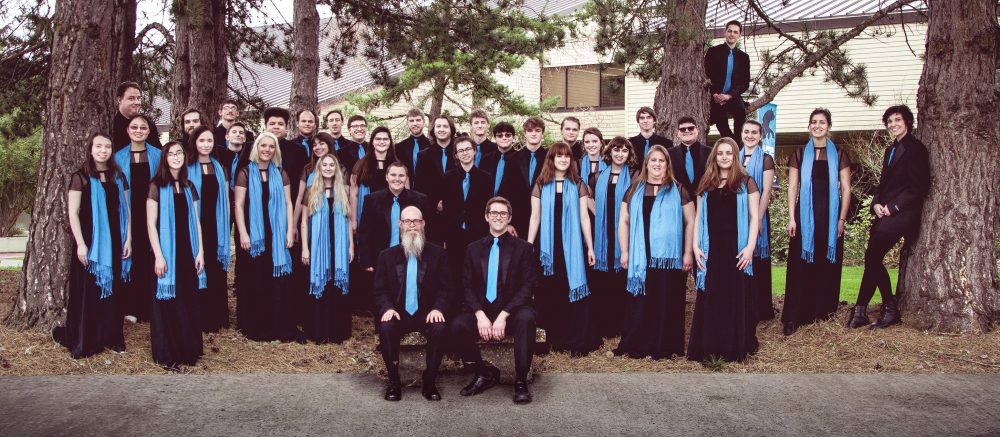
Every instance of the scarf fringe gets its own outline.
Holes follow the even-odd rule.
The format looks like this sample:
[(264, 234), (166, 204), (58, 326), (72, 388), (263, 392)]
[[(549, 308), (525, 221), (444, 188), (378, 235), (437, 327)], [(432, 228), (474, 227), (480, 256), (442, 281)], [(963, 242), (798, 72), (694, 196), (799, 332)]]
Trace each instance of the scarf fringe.
[(342, 295), (348, 295), (349, 289), (349, 280), (348, 271), (341, 269), (337, 269), (334, 275), (334, 285), (342, 290)]
[(814, 261), (814, 252), (812, 251), (807, 251), (803, 249), (801, 256), (801, 258), (807, 262), (808, 263), (813, 263)]
[(162, 284), (158, 284), (156, 294), (156, 300), (171, 300), (175, 298), (176, 294), (176, 289), (175, 285)]
[(250, 251), (250, 255), (253, 259), (257, 257), (264, 253), (266, 247), (263, 239), (255, 241), (251, 241)]
[(835, 263), (836, 261), (836, 243), (835, 243), (828, 246), (826, 255), (827, 259), (830, 263)]
[(540, 256), (540, 259), (543, 270), (543, 276), (554, 276), (553, 262), (551, 254), (547, 254), (543, 252)]
[(90, 260), (86, 269), (91, 275), (93, 275), (98, 286), (101, 290), (100, 298), (105, 299), (112, 294), (113, 274), (113, 270), (111, 266), (101, 265), (91, 260)]
[(637, 277), (629, 277), (627, 281), (626, 289), (632, 296), (636, 296), (645, 295), (645, 282), (643, 278)]
[(606, 272), (608, 271), (608, 263), (606, 259), (597, 259), (594, 268), (596, 270)]
[(222, 266), (223, 271), (228, 272), (230, 263), (229, 246), (224, 247), (220, 245), (217, 248), (217, 260)]
[(291, 272), (291, 263), (287, 263), (282, 265), (274, 266), (273, 268), (272, 277), (279, 277), (289, 275)]
[(648, 267), (655, 269), (681, 269), (683, 265), (682, 259), (676, 258), (651, 258)]
[(131, 282), (131, 277), (132, 257), (122, 260), (122, 265), (121, 278), (122, 282)]
[(569, 296), (569, 300), (571, 303), (576, 302), (589, 296), (590, 296), (590, 291), (588, 286), (585, 282), (584, 284), (570, 291)]
[(765, 238), (759, 238), (754, 252), (754, 256), (758, 258), (764, 259), (768, 259), (771, 257), (771, 253), (768, 240)]

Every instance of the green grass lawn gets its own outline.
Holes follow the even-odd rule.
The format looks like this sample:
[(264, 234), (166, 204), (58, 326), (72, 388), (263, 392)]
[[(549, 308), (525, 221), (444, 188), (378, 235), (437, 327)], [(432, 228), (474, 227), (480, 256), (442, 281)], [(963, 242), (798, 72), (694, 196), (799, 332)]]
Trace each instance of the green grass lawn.
[[(861, 281), (864, 268), (861, 266), (844, 266), (841, 281), (840, 301), (845, 301), (853, 305), (856, 300)], [(786, 266), (772, 266), (772, 291), (774, 295), (783, 295), (785, 290)], [(889, 269), (890, 278), (892, 283), (893, 290), (895, 290), (898, 276), (898, 269)], [(877, 290), (870, 304), (881, 304), (881, 299)]]

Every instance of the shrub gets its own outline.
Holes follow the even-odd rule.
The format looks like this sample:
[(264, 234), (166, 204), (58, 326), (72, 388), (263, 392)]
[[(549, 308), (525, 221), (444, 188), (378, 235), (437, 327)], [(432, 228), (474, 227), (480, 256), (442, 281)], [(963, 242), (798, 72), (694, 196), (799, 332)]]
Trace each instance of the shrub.
[[(10, 236), (16, 231), (14, 227), (18, 216), (30, 208), (36, 190), (38, 161), (40, 157), (40, 147), (42, 139), (42, 132), (39, 128), (31, 136), (10, 138), (0, 136), (0, 236)], [(6, 116), (0, 119), (0, 126), (10, 122)]]

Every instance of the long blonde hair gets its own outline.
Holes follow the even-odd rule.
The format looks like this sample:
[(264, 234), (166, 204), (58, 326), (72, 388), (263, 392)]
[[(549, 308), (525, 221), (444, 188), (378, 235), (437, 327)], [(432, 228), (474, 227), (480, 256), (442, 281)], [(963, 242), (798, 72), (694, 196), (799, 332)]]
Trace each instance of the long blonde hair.
[(334, 154), (330, 153), (318, 159), (313, 170), (314, 177), (313, 182), (308, 189), (308, 211), (310, 216), (314, 214), (319, 210), (320, 202), (326, 202), (325, 191), (325, 185), (323, 181), (322, 168), (323, 161), (328, 160), (332, 160), (336, 168), (332, 183), (333, 181), (332, 189), (335, 203), (341, 203), (344, 216), (350, 217), (350, 211), (347, 190), (340, 164)]
[(269, 139), (274, 142), (275, 151), (273, 156), (271, 162), (281, 168), (282, 159), (279, 139), (273, 134), (269, 132), (264, 132), (257, 136), (249, 155), (249, 160), (254, 162), (260, 164), (258, 145), (259, 146), (263, 139)]

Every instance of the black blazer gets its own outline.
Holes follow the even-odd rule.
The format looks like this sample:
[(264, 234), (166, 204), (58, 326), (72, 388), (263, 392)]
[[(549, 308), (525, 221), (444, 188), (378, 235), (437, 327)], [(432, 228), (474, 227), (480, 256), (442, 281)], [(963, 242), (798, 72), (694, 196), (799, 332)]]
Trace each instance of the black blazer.
[[(418, 309), (415, 316), (422, 318), (432, 310), (438, 310), (447, 315), (450, 311), (450, 301), (452, 293), (452, 278), (447, 260), (445, 249), (440, 246), (427, 242), (424, 247), (418, 262), (417, 284), (418, 288)], [(402, 314), (405, 310), (405, 292), (407, 259), (401, 244), (381, 251), (378, 255), (375, 271), (373, 293), (378, 313), (374, 316), (379, 319), (386, 311), (393, 309)]]
[(310, 161), (310, 155), (311, 151), (307, 153), (306, 148), (300, 141), (296, 141), (281, 139), (279, 142), (282, 163), (281, 168), (287, 173), (289, 178), (292, 182), (291, 193), (293, 201), (298, 198), (298, 192), (301, 186), (298, 182), (301, 178), (304, 168)]
[[(630, 144), (631, 143), (636, 156), (636, 168), (641, 168), (645, 158), (645, 144), (646, 138), (639, 134), (629, 139)], [(651, 148), (654, 145), (661, 145), (665, 147), (669, 150), (674, 146), (672, 140), (654, 133), (649, 139)]]
[(884, 153), (880, 182), (873, 200), (873, 204), (883, 204), (891, 210), (888, 217), (876, 218), (872, 226), (872, 231), (900, 234), (913, 238), (919, 230), (923, 203), (928, 193), (930, 184), (929, 154), (925, 146), (910, 133), (894, 144), (896, 148), (891, 165), (888, 161), (892, 148), (887, 148)]
[(335, 154), (343, 169), (346, 180), (349, 180), (355, 165), (360, 159), (358, 156), (359, 149), (364, 148), (366, 154), (371, 152), (370, 148), (365, 144), (360, 144), (345, 138), (341, 138), (340, 140), (341, 147)]
[[(536, 160), (536, 167), (534, 173), (530, 175), (530, 181), (528, 178), (528, 174), (530, 167), (530, 159), (532, 152), (526, 147), (515, 152), (512, 160), (520, 171), (527, 187), (533, 186), (543, 168), (548, 149), (540, 146), (534, 153)], [(505, 173), (511, 168), (511, 162), (508, 162), (505, 167)]]
[(463, 272), (464, 310), (472, 312), (491, 309), (495, 312), (504, 311), (510, 313), (518, 307), (532, 304), (532, 290), (538, 279), (539, 264), (532, 252), (532, 245), (521, 239), (506, 233), (500, 237), (500, 256), (497, 297), (491, 304), (486, 298), (486, 287), (489, 255), (493, 242), (493, 236), (488, 236), (469, 244), (466, 249)]
[(667, 150), (670, 157), (674, 178), (687, 190), (693, 200), (696, 194), (697, 189), (705, 170), (706, 163), (710, 157), (712, 149), (698, 142), (691, 146), (691, 152), (694, 159), (694, 181), (689, 180), (685, 169), (687, 148), (682, 144)]
[[(518, 163), (517, 152), (512, 149), (504, 155), (505, 159), (504, 173), (496, 195), (504, 197), (511, 202), (513, 210), (513, 217), (510, 223), (515, 227), (520, 237), (525, 239), (530, 218), (530, 190), (527, 184), (527, 178)], [(485, 171), (491, 175), (491, 183), (495, 183), (496, 174), (501, 152), (487, 155), (482, 158), (479, 168)]]
[(499, 149), (497, 144), (489, 139), (485, 139), (482, 143), (476, 145), (476, 153), (480, 155), (480, 165), (483, 158), (490, 154), (497, 153)]
[[(367, 195), (364, 200), (364, 205), (358, 227), (358, 247), (359, 263), (363, 268), (374, 267), (379, 252), (389, 247), (391, 231), (391, 226), (398, 226), (398, 223), (390, 223), (393, 194), (386, 188)], [(426, 218), (428, 214), (427, 200), (425, 194), (405, 189), (399, 195), (400, 212), (408, 206), (417, 206)]]
[[(418, 160), (413, 179), (410, 181), (413, 189), (427, 195), (432, 210), (436, 213), (436, 205), (442, 198), (442, 187), (445, 171), (455, 168), (456, 164), (454, 158), (454, 144), (450, 144), (444, 148), (437, 145), (433, 145), (425, 150), (418, 153)], [(446, 167), (443, 171), (441, 164), (442, 152), (446, 155)]]
[[(729, 51), (729, 47), (725, 42), (708, 49), (705, 56), (705, 72), (711, 82), (710, 90), (712, 94), (721, 93), (725, 85)], [(731, 88), (727, 94), (738, 98), (749, 89), (750, 74), (749, 65), (750, 67), (749, 55), (738, 48), (733, 48), (733, 71), (731, 81)]]
[(406, 167), (409, 175), (414, 176), (416, 169), (414, 165), (413, 159), (414, 139), (416, 139), (419, 146), (418, 149), (418, 153), (429, 148), (432, 141), (423, 134), (418, 137), (413, 137), (412, 135), (394, 145), (395, 154), (397, 159), (403, 163)]
[(484, 213), (487, 202), (492, 197), (493, 185), (493, 176), (480, 168), (472, 167), (469, 172), (470, 182), (469, 193), (467, 199), (463, 199), (462, 182), (466, 173), (462, 167), (456, 167), (445, 174), (443, 184), (443, 210), (444, 226), (448, 237), (461, 235), (457, 232), (464, 221), (466, 225), (466, 232), (473, 238), (479, 238), (484, 236), (489, 232), (487, 223), (484, 218)]

